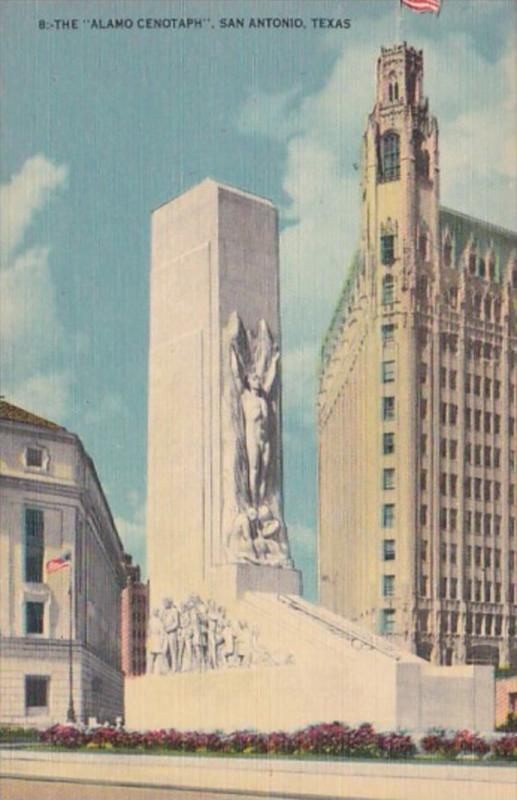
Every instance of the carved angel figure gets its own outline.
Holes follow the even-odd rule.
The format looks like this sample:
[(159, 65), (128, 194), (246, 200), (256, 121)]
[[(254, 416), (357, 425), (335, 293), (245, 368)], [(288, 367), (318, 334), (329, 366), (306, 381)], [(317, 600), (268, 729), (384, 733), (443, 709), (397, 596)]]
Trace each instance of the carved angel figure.
[(266, 348), (262, 347), (250, 369), (247, 371), (236, 347), (232, 344), (230, 352), (230, 360), (233, 377), (239, 394), (244, 423), (245, 446), (248, 465), (248, 487), (251, 504), (256, 508), (266, 499), (268, 473), (271, 457), (271, 420), (273, 412), (271, 406), (271, 393), (277, 374), (279, 355), (278, 349), (274, 345), (269, 359)]

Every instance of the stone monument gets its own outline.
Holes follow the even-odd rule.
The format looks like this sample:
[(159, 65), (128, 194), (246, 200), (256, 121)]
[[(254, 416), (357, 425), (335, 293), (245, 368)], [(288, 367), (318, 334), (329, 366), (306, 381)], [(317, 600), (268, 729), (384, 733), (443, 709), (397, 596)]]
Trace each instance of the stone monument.
[(281, 347), (277, 215), (271, 202), (208, 180), (153, 212), (152, 241), (148, 457), (148, 554), (152, 609), (148, 633), (148, 675), (126, 680), (126, 724), (136, 728), (176, 727), (202, 730), (252, 728), (261, 730), (286, 729), (337, 719), (353, 724), (368, 720), (381, 729), (401, 727), (420, 730), (437, 725), (485, 730), (493, 726), (492, 670), (482, 667), (435, 667), (354, 624), (301, 599), (301, 576), (293, 564), (283, 512), (281, 426)]
[(294, 569), (283, 515), (281, 429), (281, 380), (277, 214), (271, 202), (207, 179), (189, 191), (157, 209), (152, 216), (152, 240), (148, 454), (148, 552), (152, 606), (158, 606), (171, 591), (182, 598), (192, 593), (232, 599), (247, 590), (301, 593), (301, 574)]

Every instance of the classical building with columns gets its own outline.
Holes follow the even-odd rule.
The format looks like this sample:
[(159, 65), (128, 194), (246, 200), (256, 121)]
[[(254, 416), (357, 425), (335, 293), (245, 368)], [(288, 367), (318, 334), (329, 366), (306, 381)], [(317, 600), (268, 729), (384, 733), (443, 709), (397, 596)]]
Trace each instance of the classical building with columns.
[(41, 727), (70, 719), (70, 693), (74, 715), (79, 722), (94, 717), (103, 722), (123, 715), (123, 678), (120, 654), (120, 596), (125, 580), (122, 546), (93, 463), (77, 435), (50, 421), (2, 400), (0, 404), (0, 695), (0, 722)]
[(423, 53), (405, 44), (383, 49), (377, 65), (376, 101), (364, 134), (362, 172), (362, 220), (360, 248), (354, 257), (322, 349), (319, 397), (319, 585), (321, 602), (328, 608), (394, 640), (398, 644), (434, 662), (444, 664), (478, 663), (517, 664), (516, 530), (517, 234), (440, 206), (438, 125), (423, 94)]

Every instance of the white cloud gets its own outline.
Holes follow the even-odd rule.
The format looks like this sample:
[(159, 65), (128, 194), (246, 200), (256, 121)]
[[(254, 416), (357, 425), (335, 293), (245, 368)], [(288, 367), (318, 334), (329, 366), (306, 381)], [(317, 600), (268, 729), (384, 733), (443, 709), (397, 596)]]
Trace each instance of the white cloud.
[(316, 532), (309, 527), (297, 523), (289, 525), (288, 532), (289, 541), (291, 545), (300, 555), (305, 554), (309, 555), (313, 554), (316, 543)]
[(115, 517), (115, 524), (123, 543), (125, 551), (133, 556), (133, 563), (141, 566), (143, 573), (145, 569), (145, 503), (135, 504), (135, 494), (131, 493), (128, 504), (129, 517)]
[(54, 284), (49, 262), (49, 246), (41, 244), (22, 247), (35, 216), (51, 199), (54, 193), (65, 186), (68, 173), (66, 165), (55, 165), (43, 156), (37, 155), (28, 159), (17, 174), (7, 183), (0, 186), (1, 251), (3, 259), (0, 275), (0, 357), (2, 365), (2, 390), (8, 399), (44, 416), (49, 416), (59, 423), (69, 410), (73, 375), (69, 369), (55, 370), (55, 355), (64, 353), (65, 339), (59, 314)]
[(15, 383), (6, 383), (2, 388), (8, 400), (36, 414), (50, 419), (58, 424), (63, 424), (63, 419), (69, 411), (69, 403), (72, 384), (72, 376), (69, 370), (50, 374), (37, 374)]
[(3, 256), (8, 258), (22, 242), (26, 232), (38, 211), (47, 204), (54, 191), (62, 187), (66, 184), (68, 173), (67, 165), (55, 165), (42, 155), (38, 154), (26, 160), (21, 170), (7, 183), (0, 186), (0, 244)]

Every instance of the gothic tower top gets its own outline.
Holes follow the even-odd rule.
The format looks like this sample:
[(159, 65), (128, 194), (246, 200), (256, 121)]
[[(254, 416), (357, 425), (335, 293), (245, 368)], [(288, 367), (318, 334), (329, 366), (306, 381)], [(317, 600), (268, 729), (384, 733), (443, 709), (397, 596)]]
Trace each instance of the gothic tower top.
[(398, 105), (420, 106), (424, 103), (422, 82), (423, 74), (423, 52), (409, 46), (405, 43), (388, 48), (382, 48), (377, 64), (377, 105), (382, 108)]

